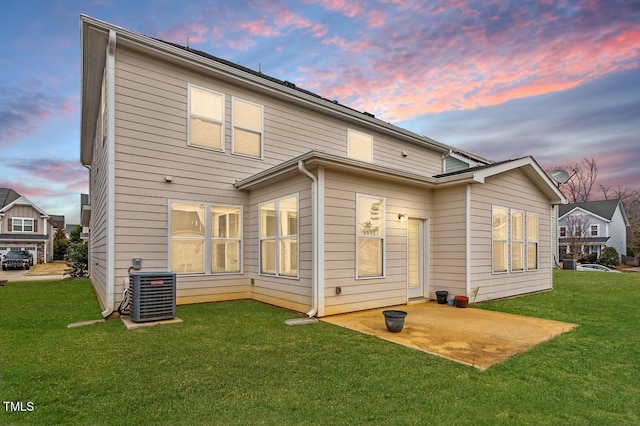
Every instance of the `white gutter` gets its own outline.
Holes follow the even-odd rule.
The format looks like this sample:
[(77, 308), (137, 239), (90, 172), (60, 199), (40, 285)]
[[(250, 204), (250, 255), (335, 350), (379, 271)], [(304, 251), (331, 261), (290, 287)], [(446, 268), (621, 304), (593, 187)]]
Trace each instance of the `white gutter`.
[(106, 302), (105, 300), (106, 309), (101, 313), (104, 318), (108, 317), (114, 310), (115, 298), (115, 223), (115, 157), (115, 86), (115, 63), (116, 31), (111, 29), (109, 32), (109, 40), (106, 55), (105, 76), (106, 80), (107, 114), (107, 163), (107, 210), (106, 219), (107, 223), (106, 272)]
[(318, 181), (316, 177), (306, 169), (302, 160), (298, 160), (298, 170), (312, 181), (312, 298), (311, 309), (306, 314), (309, 318), (316, 316), (318, 312), (318, 291), (319, 283), (318, 274), (319, 270), (318, 266), (318, 256), (319, 252), (318, 248)]

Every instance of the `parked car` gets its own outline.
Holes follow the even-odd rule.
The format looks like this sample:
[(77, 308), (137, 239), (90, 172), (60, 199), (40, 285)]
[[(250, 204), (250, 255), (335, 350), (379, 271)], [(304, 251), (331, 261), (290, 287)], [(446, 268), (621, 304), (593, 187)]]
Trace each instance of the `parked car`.
[(578, 266), (577, 265), (576, 270), (581, 271), (588, 271), (607, 272), (611, 272), (620, 273), (620, 271), (614, 270), (605, 266), (597, 264), (582, 264)]
[(9, 251), (3, 258), (1, 262), (2, 266), (2, 270), (13, 269), (23, 269), (27, 270), (30, 269), (32, 259), (27, 251)]
[(29, 265), (32, 266), (33, 266), (34, 262), (33, 255), (30, 251), (24, 250), (20, 251), (18, 251), (18, 252), (26, 254), (29, 258)]

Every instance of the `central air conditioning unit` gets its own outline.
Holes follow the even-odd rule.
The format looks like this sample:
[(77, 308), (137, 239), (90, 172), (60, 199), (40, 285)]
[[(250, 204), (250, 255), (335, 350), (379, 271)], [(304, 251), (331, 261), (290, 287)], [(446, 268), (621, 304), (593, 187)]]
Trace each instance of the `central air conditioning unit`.
[(175, 273), (169, 272), (138, 272), (130, 274), (130, 286), (129, 290), (130, 298), (130, 319), (134, 322), (143, 322), (165, 320), (174, 318), (176, 313), (176, 277)]

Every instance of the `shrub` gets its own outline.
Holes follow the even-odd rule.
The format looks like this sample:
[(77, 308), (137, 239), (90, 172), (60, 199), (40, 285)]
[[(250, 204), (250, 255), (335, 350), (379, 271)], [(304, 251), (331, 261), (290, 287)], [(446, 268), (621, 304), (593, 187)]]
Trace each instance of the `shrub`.
[(70, 268), (65, 271), (65, 274), (72, 278), (86, 277), (88, 274), (88, 247), (86, 242), (79, 240), (81, 241), (74, 241), (70, 242), (67, 252), (67, 266)]
[(620, 257), (617, 251), (614, 247), (605, 247), (602, 251), (600, 259), (600, 263), (606, 266), (618, 266), (620, 262)]

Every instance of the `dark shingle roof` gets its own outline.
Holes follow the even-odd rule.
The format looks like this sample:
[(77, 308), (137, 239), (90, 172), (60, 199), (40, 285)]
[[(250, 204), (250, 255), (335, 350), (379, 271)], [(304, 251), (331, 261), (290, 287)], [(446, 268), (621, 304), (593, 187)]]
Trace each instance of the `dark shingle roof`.
[(619, 198), (618, 199), (608, 200), (592, 201), (562, 205), (559, 206), (559, 218), (576, 208), (580, 208), (584, 210), (606, 219), (611, 220), (620, 202)]
[(6, 188), (0, 188), (0, 208), (2, 208), (10, 204), (21, 197), (21, 195), (16, 192), (12, 189)]

